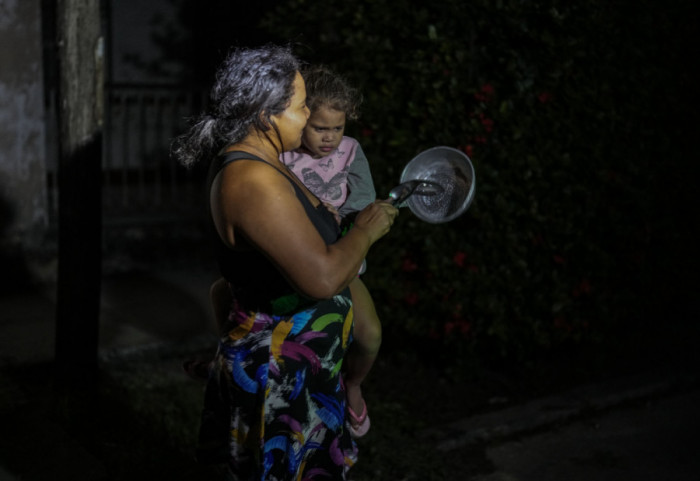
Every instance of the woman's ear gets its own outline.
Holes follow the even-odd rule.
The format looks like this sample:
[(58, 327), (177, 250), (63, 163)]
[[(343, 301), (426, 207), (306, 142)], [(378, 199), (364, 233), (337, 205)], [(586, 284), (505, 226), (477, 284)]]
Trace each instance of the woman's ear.
[(264, 127), (264, 131), (267, 131), (274, 128), (274, 123), (272, 119), (271, 119), (266, 110), (264, 110), (260, 112), (259, 117), (260, 125)]

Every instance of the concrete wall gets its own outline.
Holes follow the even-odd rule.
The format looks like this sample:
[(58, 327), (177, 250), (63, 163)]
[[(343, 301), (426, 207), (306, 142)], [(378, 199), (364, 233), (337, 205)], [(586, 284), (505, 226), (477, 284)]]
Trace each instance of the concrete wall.
[[(55, 142), (56, 126), (47, 129), (44, 93), (41, 0), (0, 0), (0, 264), (18, 250), (31, 254), (37, 251), (45, 252), (52, 239), (46, 237), (55, 221), (55, 189), (48, 190), (47, 172), (55, 174), (57, 170), (57, 154)], [(177, 30), (176, 8), (167, 0), (115, 0), (108, 1), (113, 45), (110, 51), (111, 77), (114, 82), (143, 83), (177, 83), (184, 67), (170, 61), (158, 61), (163, 54), (154, 43), (153, 36), (162, 35), (165, 28), (175, 28), (179, 36), (187, 33)], [(156, 64), (160, 66), (160, 74), (137, 68), (129, 59), (136, 57), (144, 64)]]
[(32, 251), (39, 247), (47, 231), (49, 216), (46, 185), (46, 152), (44, 112), (40, 0), (0, 0), (0, 237), (0, 248), (21, 246), (24, 251)]

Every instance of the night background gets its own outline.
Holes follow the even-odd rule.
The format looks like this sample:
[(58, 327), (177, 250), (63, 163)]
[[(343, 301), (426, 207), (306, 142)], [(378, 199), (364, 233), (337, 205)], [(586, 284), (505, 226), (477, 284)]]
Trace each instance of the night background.
[[(380, 358), (364, 389), (374, 428), (360, 443), (360, 458), (352, 479), (474, 479), (492, 469), (480, 446), (451, 456), (425, 454), (431, 443), (417, 435), (421, 430), (490, 409), (495, 397), (513, 404), (585, 383), (659, 367), (691, 373), (698, 330), (695, 189), (698, 167), (691, 147), (697, 137), (696, 6), (688, 0), (589, 1), (451, 0), (424, 2), (405, 0), (344, 1), (270, 0), (256, 2), (164, 0), (169, 16), (149, 14), (150, 53), (122, 53), (117, 44), (129, 37), (127, 22), (116, 23), (114, 7), (106, 12), (113, 57), (111, 84), (135, 88), (140, 82), (205, 93), (216, 68), (230, 47), (274, 43), (290, 44), (303, 62), (325, 64), (342, 74), (365, 96), (358, 121), (348, 123), (346, 134), (358, 139), (367, 155), (380, 197), (397, 184), (404, 165), (421, 151), (440, 144), (456, 148), (470, 156), (476, 171), (476, 199), (464, 215), (446, 224), (426, 224), (404, 209), (390, 233), (370, 251), (365, 281), (377, 305), (385, 334)], [(99, 383), (67, 392), (50, 388), (51, 363), (18, 365), (3, 375), (18, 379), (26, 392), (40, 391), (19, 418), (2, 411), (16, 438), (25, 432), (20, 420), (50, 418), (102, 464), (83, 479), (217, 479), (217, 469), (197, 466), (191, 459), (203, 387), (170, 372), (188, 355), (198, 355), (215, 345), (172, 338), (169, 346), (128, 357), (128, 362), (103, 363)], [(129, 225), (113, 221), (108, 172), (104, 177), (103, 283), (131, 283), (124, 296), (148, 285), (154, 274), (178, 270), (179, 279), (200, 276), (205, 291), (213, 264), (207, 245), (201, 171), (176, 168), (176, 179), (188, 187), (190, 206), (173, 208), (160, 218)], [(25, 447), (34, 443), (26, 432), (22, 442), (3, 440), (2, 466), (26, 473), (21, 479), (46, 479), (26, 468)], [(157, 325), (160, 312), (189, 313), (162, 291), (139, 304)], [(150, 148), (161, 169), (173, 169), (166, 142)], [(201, 340), (204, 320), (184, 330)], [(29, 278), (25, 289), (46, 290)], [(118, 181), (140, 182), (124, 174)]]

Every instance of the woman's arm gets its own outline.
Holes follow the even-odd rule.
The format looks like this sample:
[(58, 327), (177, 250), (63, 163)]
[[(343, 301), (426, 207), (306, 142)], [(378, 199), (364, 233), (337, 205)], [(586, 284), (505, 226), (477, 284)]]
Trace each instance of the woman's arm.
[(241, 236), (267, 256), (299, 292), (313, 298), (329, 298), (345, 288), (355, 276), (370, 246), (387, 233), (398, 211), (388, 203), (373, 203), (360, 213), (352, 230), (335, 244), (327, 246), (307, 215), (288, 179), (271, 167), (258, 162), (239, 161), (224, 168), (217, 177), (212, 187), (212, 211), (218, 232), (226, 244), (232, 247), (236, 245), (236, 238)]

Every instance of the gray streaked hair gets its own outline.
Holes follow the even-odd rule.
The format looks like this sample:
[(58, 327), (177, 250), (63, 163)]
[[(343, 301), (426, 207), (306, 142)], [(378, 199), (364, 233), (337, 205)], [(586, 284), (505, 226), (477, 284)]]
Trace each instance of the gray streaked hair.
[(294, 81), (296, 73), (300, 68), (300, 62), (292, 53), (289, 47), (268, 45), (263, 47), (234, 49), (227, 57), (218, 70), (210, 94), (210, 108), (197, 118), (189, 130), (175, 141), (173, 153), (180, 163), (188, 167), (203, 159), (210, 158), (227, 145), (239, 142), (253, 130), (257, 130), (265, 134), (271, 129), (278, 130), (270, 117), (283, 112), (289, 104), (294, 93)]

